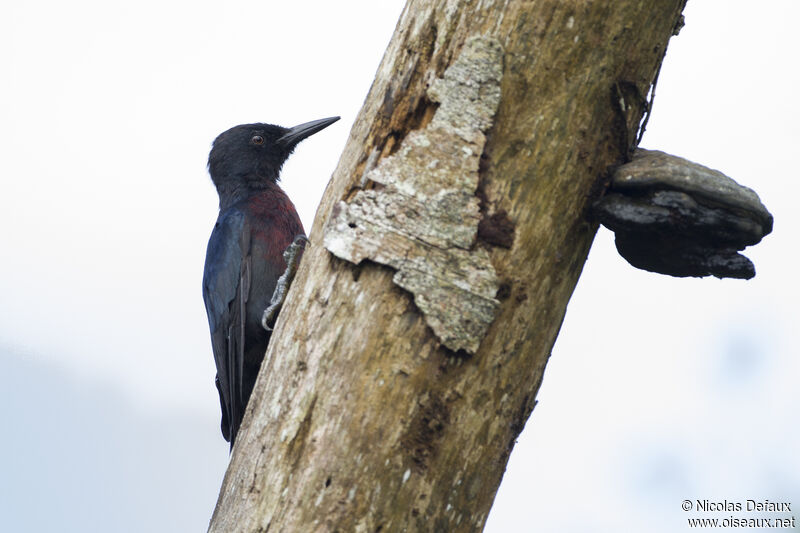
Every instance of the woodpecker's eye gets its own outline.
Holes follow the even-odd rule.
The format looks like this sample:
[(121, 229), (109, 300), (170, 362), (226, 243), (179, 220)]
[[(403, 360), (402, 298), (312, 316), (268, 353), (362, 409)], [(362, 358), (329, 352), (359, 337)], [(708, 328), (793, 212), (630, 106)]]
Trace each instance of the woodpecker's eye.
[(262, 136), (258, 135), (254, 135), (251, 139), (251, 143), (257, 145), (261, 145), (264, 143), (264, 139)]

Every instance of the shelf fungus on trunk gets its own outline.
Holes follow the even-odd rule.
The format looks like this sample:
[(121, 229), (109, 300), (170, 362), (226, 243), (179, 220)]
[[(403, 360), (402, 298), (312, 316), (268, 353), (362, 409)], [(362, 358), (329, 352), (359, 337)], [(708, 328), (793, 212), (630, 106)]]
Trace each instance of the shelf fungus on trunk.
[(617, 250), (633, 267), (678, 277), (698, 277), (709, 276), (749, 279), (756, 274), (751, 260), (737, 252), (757, 243), (772, 230), (773, 219), (754, 191), (737, 183), (720, 172), (663, 152), (637, 149), (632, 161), (617, 168), (614, 172), (609, 192), (594, 205), (594, 212), (599, 221), (615, 233)]
[(357, 264), (366, 259), (397, 269), (392, 281), (413, 294), (415, 303), (442, 344), (453, 351), (475, 352), (494, 318), (499, 304), (495, 298), (498, 287), (497, 277), (487, 251), (475, 246), (480, 214), (477, 195), (479, 162), (486, 140), (485, 134), (491, 126), (499, 103), (503, 51), (497, 40), (475, 36), (466, 42), (457, 59), (428, 89), (428, 97), (439, 104), (430, 122), (422, 129), (409, 132), (394, 153), (383, 158), (365, 177), (383, 187), (358, 191), (351, 199), (335, 205), (324, 231), (324, 245), (335, 256)]

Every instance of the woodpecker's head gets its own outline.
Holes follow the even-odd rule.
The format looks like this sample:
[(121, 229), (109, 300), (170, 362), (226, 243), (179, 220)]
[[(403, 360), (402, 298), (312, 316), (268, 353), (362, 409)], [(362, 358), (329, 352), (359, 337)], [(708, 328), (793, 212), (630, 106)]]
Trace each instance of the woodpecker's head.
[(209, 156), (208, 167), (212, 180), (219, 191), (237, 185), (244, 185), (250, 188), (259, 188), (259, 184), (274, 183), (278, 181), (281, 168), (283, 164), (299, 142), (337, 121), (340, 117), (331, 117), (305, 123), (289, 128), (269, 124), (259, 123), (238, 125), (222, 133), (215, 139)]

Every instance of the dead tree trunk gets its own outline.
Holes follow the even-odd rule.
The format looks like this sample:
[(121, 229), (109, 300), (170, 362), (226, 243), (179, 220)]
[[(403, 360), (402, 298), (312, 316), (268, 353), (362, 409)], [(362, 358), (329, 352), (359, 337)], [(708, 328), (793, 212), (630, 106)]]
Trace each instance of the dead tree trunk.
[(634, 145), (648, 94), (685, 0), (599, 2), (582, 0), (409, 0), (317, 214), (300, 270), (281, 314), (237, 440), (209, 531), (481, 531), (515, 441), (531, 412), (546, 363), (596, 230), (585, 213), (608, 179), (610, 169), (624, 161)]

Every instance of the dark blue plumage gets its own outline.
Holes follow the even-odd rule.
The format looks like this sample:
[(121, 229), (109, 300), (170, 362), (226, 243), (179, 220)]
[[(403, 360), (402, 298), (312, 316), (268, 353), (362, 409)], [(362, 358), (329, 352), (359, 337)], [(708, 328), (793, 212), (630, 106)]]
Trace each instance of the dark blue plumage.
[(222, 435), (233, 444), (269, 341), (269, 334), (261, 325), (263, 311), (268, 306), (278, 278), (286, 268), (283, 252), (297, 235), (303, 235), (303, 228), (292, 202), (277, 184), (282, 165), (299, 141), (337, 121), (338, 116), (307, 123), (291, 128), (259, 123), (236, 126), (219, 135), (215, 141), (209, 156), (209, 171), (220, 198), (220, 212), (208, 244), (203, 281), (203, 294), (208, 317), (217, 374), (216, 382), (222, 410)]

